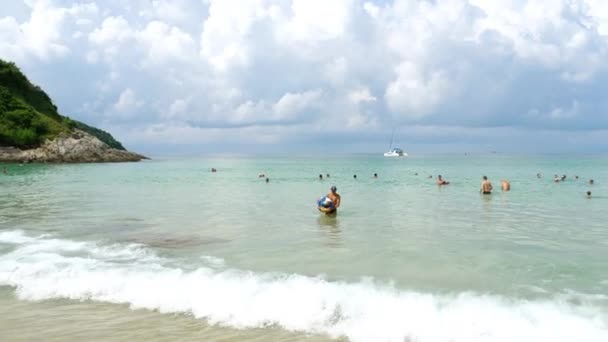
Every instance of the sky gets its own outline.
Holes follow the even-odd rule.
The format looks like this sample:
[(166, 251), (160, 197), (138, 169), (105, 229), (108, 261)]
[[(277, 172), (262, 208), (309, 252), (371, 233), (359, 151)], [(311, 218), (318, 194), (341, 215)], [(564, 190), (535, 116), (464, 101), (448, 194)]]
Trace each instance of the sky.
[(395, 143), (410, 153), (475, 152), (608, 152), (608, 0), (144, 0), (0, 0), (0, 58), (14, 62), (53, 98), (61, 113), (111, 132), (130, 149), (151, 154), (303, 152), (384, 152), (394, 129)]

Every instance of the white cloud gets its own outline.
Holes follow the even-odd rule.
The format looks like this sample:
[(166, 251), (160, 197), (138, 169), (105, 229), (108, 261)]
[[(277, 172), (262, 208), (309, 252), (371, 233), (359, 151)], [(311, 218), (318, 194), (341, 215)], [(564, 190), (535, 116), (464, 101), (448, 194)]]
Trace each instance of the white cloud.
[(285, 31), (287, 39), (292, 39), (298, 41), (312, 41), (337, 39), (344, 35), (351, 14), (354, 1), (350, 0), (336, 0), (332, 1), (318, 0), (293, 0), (291, 6), (291, 10), (293, 14), (288, 23)]
[(136, 93), (131, 89), (127, 87), (119, 96), (117, 102), (113, 105), (114, 113), (123, 118), (128, 118), (133, 117), (137, 114), (136, 111), (140, 109), (144, 105), (144, 101), (137, 98)]
[(363, 88), (356, 89), (351, 91), (348, 96), (351, 101), (356, 104), (368, 102), (373, 102), (378, 101), (376, 97), (372, 95), (367, 87), (363, 87)]
[(30, 11), (0, 14), (0, 57), (14, 60), (57, 99), (60, 109), (67, 115), (82, 115), (91, 123), (153, 127), (172, 126), (158, 137), (180, 132), (211, 132), (248, 127), (267, 127), (246, 132), (264, 135), (267, 142), (288, 137), (277, 133), (282, 126), (294, 133), (325, 134), (331, 125), (332, 133), (353, 134), (354, 138), (371, 130), (386, 131), (396, 122), (423, 126), (439, 122), (447, 126), (493, 126), (575, 128), (608, 127), (608, 120), (600, 114), (608, 110), (608, 102), (601, 96), (608, 73), (608, 6), (601, 0), (520, 0), (516, 1), (462, 0), (429, 1), (411, 0), (204, 0), (97, 1), (91, 0), (28, 0), (22, 6)]
[(397, 75), (395, 80), (388, 84), (386, 91), (385, 97), (390, 108), (399, 115), (408, 118), (419, 118), (429, 114), (444, 100), (449, 88), (449, 82), (441, 71), (437, 70), (425, 74), (417, 65), (410, 63), (405, 63), (397, 67), (396, 73)]
[(274, 118), (276, 120), (292, 120), (306, 110), (319, 105), (319, 101), (322, 94), (320, 90), (315, 90), (311, 91), (307, 91), (302, 93), (287, 93), (280, 98), (273, 106)]

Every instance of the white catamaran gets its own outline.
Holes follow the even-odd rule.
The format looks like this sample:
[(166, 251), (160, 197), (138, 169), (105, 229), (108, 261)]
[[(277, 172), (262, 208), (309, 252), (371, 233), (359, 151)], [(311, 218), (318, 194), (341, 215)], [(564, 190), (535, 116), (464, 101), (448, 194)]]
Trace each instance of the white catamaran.
[(394, 128), (393, 130), (389, 147), (389, 151), (384, 153), (385, 158), (386, 157), (403, 157), (408, 155), (408, 154), (404, 152), (401, 148), (393, 147), (394, 132)]

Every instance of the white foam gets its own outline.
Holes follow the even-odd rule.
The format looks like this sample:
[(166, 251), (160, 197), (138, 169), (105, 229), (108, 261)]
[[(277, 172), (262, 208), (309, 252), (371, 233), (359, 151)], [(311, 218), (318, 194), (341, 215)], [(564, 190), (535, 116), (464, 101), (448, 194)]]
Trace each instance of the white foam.
[[(167, 313), (188, 313), (216, 324), (238, 328), (248, 328), (275, 325), (288, 330), (327, 334), (333, 337), (346, 336), (352, 341), (511, 341), (608, 341), (608, 314), (606, 308), (589, 303), (575, 305), (557, 298), (550, 301), (529, 301), (465, 293), (450, 295), (440, 295), (398, 290), (389, 286), (376, 284), (370, 280), (357, 283), (330, 282), (321, 278), (280, 274), (263, 274), (234, 270), (216, 270), (205, 267), (190, 271), (164, 266), (161, 259), (148, 258), (152, 253), (139, 246), (123, 246), (122, 253), (118, 253), (119, 246), (101, 247), (96, 244), (44, 238), (13, 238), (18, 247), (14, 251), (0, 256), (0, 285), (13, 285), (19, 298), (29, 300), (64, 298), (129, 304), (133, 308), (144, 308)], [(95, 252), (83, 257), (71, 253), (77, 248), (98, 248)], [(116, 254), (143, 257), (132, 262), (115, 261)]]

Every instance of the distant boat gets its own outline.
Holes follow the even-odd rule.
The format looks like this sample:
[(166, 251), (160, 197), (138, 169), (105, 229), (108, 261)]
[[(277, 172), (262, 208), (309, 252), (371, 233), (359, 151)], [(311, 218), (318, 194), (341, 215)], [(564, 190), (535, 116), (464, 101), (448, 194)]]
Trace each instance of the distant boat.
[(389, 147), (389, 151), (384, 153), (385, 158), (386, 157), (401, 157), (408, 156), (408, 154), (404, 152), (401, 148), (396, 148), (398, 147), (393, 148), (394, 130), (393, 128), (391, 139)]
[(384, 156), (387, 157), (402, 157), (407, 156), (407, 152), (406, 154), (402, 149), (398, 148), (393, 148), (389, 151), (384, 153)]

